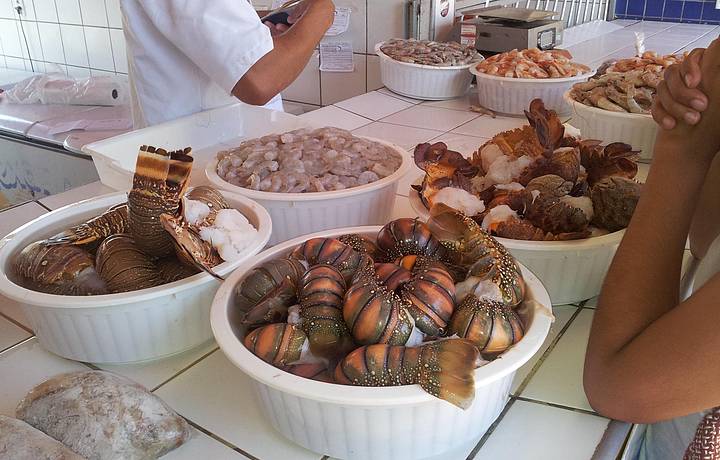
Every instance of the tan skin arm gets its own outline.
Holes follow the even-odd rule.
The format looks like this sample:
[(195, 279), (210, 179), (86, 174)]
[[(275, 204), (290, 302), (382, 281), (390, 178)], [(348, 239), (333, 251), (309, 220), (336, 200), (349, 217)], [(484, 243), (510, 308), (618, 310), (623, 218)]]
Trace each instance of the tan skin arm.
[(264, 105), (292, 83), (299, 75), (311, 57), (315, 48), (333, 22), (334, 12), (334, 6), (331, 0), (306, 0), (308, 5), (301, 18), (284, 33), (273, 37), (274, 49), (264, 56), (244, 74), (232, 90), (232, 94), (243, 102), (254, 105)]
[(699, 259), (703, 258), (712, 243), (720, 233), (720, 156), (716, 156), (710, 168), (697, 205), (697, 209), (690, 228), (690, 248), (693, 256)]
[(684, 246), (707, 173), (720, 146), (720, 134), (717, 129), (720, 119), (720, 43), (714, 43), (703, 58), (702, 89), (709, 99), (709, 108), (703, 112), (702, 119), (694, 127), (680, 121), (672, 131), (662, 131), (658, 134), (653, 163), (640, 201), (607, 276), (594, 318), (585, 362), (584, 385), (591, 406), (600, 413), (612, 418), (638, 423), (651, 423), (700, 411), (720, 404), (720, 330), (720, 276), (716, 276), (684, 302), (679, 303), (679, 282)]

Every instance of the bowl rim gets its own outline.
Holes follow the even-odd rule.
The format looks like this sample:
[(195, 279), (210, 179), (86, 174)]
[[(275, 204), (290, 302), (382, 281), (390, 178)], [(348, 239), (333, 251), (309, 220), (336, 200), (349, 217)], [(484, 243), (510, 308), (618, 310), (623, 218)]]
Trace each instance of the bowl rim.
[(457, 66), (433, 66), (422, 64), (411, 63), (399, 61), (382, 52), (381, 47), (387, 43), (387, 41), (380, 42), (375, 45), (375, 54), (385, 61), (394, 63), (411, 68), (425, 69), (430, 70), (465, 70), (470, 68), (485, 60), (484, 56), (480, 55), (479, 59), (463, 65)]
[[(544, 251), (571, 250), (588, 250), (618, 243), (624, 235), (625, 229), (599, 236), (574, 240), (556, 241), (543, 241), (519, 240), (493, 236), (497, 240), (507, 247), (513, 249), (519, 249), (530, 250), (540, 252)], [(420, 218), (425, 219), (429, 218), (429, 212), (420, 198), (419, 192), (411, 186), (408, 197), (412, 208), (418, 214)], [(421, 185), (421, 182), (415, 181), (412, 185)]]
[[(358, 233), (375, 236), (382, 226), (362, 226), (328, 230), (294, 238), (264, 251), (256, 256), (254, 263), (240, 268), (224, 281), (216, 293), (211, 306), (211, 328), (218, 344), (224, 355), (238, 368), (258, 383), (298, 397), (334, 404), (371, 407), (378, 406), (419, 404), (439, 401), (416, 385), (409, 385), (397, 387), (357, 387), (316, 381), (297, 376), (281, 370), (262, 360), (250, 352), (232, 330), (227, 315), (235, 286), (250, 270), (263, 261), (277, 257), (310, 238), (338, 236), (345, 233)], [(475, 386), (476, 390), (515, 371), (535, 355), (548, 335), (551, 324), (554, 320), (549, 295), (539, 279), (526, 267), (521, 265), (522, 272), (535, 304), (532, 324), (521, 341), (496, 360), (475, 370)]]
[(250, 189), (231, 184), (223, 179), (217, 174), (218, 152), (207, 163), (205, 167), (205, 175), (212, 185), (222, 190), (233, 192), (256, 200), (273, 201), (279, 201), (308, 202), (340, 198), (371, 192), (398, 181), (405, 176), (413, 164), (410, 152), (395, 144), (383, 140), (365, 136), (360, 136), (352, 133), (353, 136), (381, 144), (394, 150), (401, 158), (401, 165), (391, 174), (374, 182), (341, 190), (319, 192), (297, 193), (270, 192)]
[(611, 118), (619, 118), (637, 121), (641, 120), (654, 122), (651, 114), (628, 113), (618, 112), (614, 112), (596, 107), (591, 107), (586, 105), (581, 102), (574, 99), (571, 95), (572, 88), (563, 94), (563, 97), (566, 102), (571, 105), (574, 114), (581, 111), (584, 111), (599, 115), (605, 116)]
[[(20, 249), (12, 241), (42, 232), (41, 227), (28, 232), (48, 218), (74, 210), (78, 213), (86, 210), (96, 203), (111, 202), (120, 203), (122, 198), (127, 196), (128, 191), (119, 191), (101, 195), (69, 204), (44, 214), (21, 226), (0, 240), (0, 294), (18, 302), (49, 308), (80, 309), (121, 306), (132, 303), (142, 307), (139, 303), (189, 290), (215, 280), (210, 274), (202, 272), (178, 281), (135, 291), (89, 296), (74, 296), (43, 293), (26, 288), (12, 281), (3, 268), (6, 262)], [(225, 190), (218, 190), (227, 198), (245, 205), (253, 214), (258, 223), (256, 240), (241, 258), (232, 262), (224, 262), (215, 267), (215, 272), (221, 276), (227, 275), (246, 262), (266, 246), (272, 234), (272, 220), (267, 210), (256, 202), (245, 196)]]
[(580, 81), (586, 80), (596, 74), (597, 69), (591, 69), (589, 72), (572, 77), (552, 78), (540, 78), (536, 79), (524, 78), (507, 77), (491, 75), (478, 71), (476, 68), (477, 63), (469, 68), (470, 72), (477, 77), (489, 80), (492, 80), (504, 82), (518, 82), (522, 84), (540, 83), (541, 84), (564, 83)]

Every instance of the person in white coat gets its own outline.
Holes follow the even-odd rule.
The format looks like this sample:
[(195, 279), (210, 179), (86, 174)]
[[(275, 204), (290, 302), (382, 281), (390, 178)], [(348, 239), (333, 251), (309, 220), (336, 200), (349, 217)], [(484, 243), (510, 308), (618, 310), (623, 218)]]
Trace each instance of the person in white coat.
[(160, 123), (202, 111), (240, 101), (282, 110), (281, 92), (295, 80), (310, 59), (315, 48), (333, 21), (334, 7), (332, 0), (306, 0), (293, 10), (288, 21), (292, 26), (288, 28), (263, 24), (251, 4), (245, 0), (120, 0), (127, 48), (133, 122), (135, 129)]

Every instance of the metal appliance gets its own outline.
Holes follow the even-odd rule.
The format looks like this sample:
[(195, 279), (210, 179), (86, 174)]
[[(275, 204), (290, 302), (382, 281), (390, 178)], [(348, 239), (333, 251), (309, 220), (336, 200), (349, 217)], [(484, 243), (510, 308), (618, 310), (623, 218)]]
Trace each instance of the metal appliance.
[(409, 0), (407, 4), (407, 15), (406, 13), (408, 37), (422, 40), (427, 40), (446, 41), (449, 37), (452, 31), (455, 19), (455, 0)]

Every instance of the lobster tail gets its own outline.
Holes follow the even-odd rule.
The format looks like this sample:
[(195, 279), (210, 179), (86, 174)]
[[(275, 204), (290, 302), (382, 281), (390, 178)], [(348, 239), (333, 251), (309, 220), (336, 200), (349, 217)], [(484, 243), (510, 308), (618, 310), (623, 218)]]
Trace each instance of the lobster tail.
[(418, 329), (426, 334), (433, 336), (439, 336), (443, 334), (452, 315), (455, 307), (455, 285), (452, 277), (441, 263), (423, 257), (407, 256), (403, 260), (406, 264), (409, 257), (412, 261), (412, 279), (402, 287), (400, 296), (408, 303), (408, 311), (413, 318)]
[(131, 291), (153, 287), (162, 283), (162, 277), (160, 271), (154, 263), (139, 247), (134, 239), (128, 235), (118, 234), (106, 238), (97, 250), (96, 259), (96, 268), (98, 273), (106, 282), (109, 290), (114, 293)]
[(390, 260), (407, 255), (421, 255), (440, 260), (447, 260), (448, 254), (447, 250), (433, 234), (428, 226), (416, 218), (402, 218), (393, 221), (385, 225), (378, 234), (377, 239), (377, 245), (386, 255)]
[(186, 225), (182, 223), (180, 219), (166, 214), (160, 214), (160, 221), (162, 226), (172, 238), (176, 254), (179, 260), (186, 265), (208, 273), (218, 280), (223, 281), (223, 278), (216, 274), (211, 268), (223, 262), (212, 246), (203, 241), (197, 233)]
[(451, 339), (432, 343), (418, 347), (392, 346), (385, 344), (370, 345), (358, 348), (345, 357), (335, 369), (334, 377), (337, 383), (361, 386), (392, 386), (418, 384), (426, 391), (434, 396), (447, 401), (463, 409), (470, 407), (474, 397), (474, 374), (475, 364), (479, 356), (477, 348), (468, 341), (460, 339)]
[(401, 286), (408, 282), (412, 278), (412, 274), (408, 269), (394, 263), (378, 263), (374, 265), (376, 278), (380, 283), (386, 286), (389, 291), (396, 291)]
[(362, 267), (363, 262), (367, 258), (354, 250), (349, 246), (334, 238), (314, 238), (308, 240), (298, 247), (292, 252), (291, 257), (300, 260), (304, 260), (311, 266), (321, 264), (331, 265), (337, 268), (342, 274), (346, 281), (350, 281), (358, 270)]
[(285, 366), (300, 360), (301, 356), (307, 345), (307, 337), (301, 329), (295, 326), (284, 323), (277, 323), (264, 326), (250, 332), (245, 338), (243, 342), (246, 347), (254, 354), (264, 361), (277, 366)]
[(349, 351), (354, 345), (343, 319), (342, 309), (346, 287), (342, 274), (335, 268), (329, 265), (315, 265), (301, 278), (298, 299), (300, 303), (300, 314), (302, 321), (302, 328), (308, 337), (311, 351), (317, 356), (332, 358), (343, 355)]
[(128, 208), (126, 203), (121, 203), (110, 208), (102, 214), (86, 222), (64, 231), (50, 238), (46, 241), (46, 245), (52, 245), (69, 244), (84, 247), (88, 249), (94, 249), (107, 237), (113, 234), (124, 233), (128, 232)]
[(456, 309), (450, 323), (450, 332), (468, 340), (474, 344), (483, 354), (492, 355), (500, 354), (519, 341), (525, 335), (522, 323), (516, 312), (511, 308), (501, 303), (479, 298), (470, 293)]

